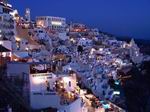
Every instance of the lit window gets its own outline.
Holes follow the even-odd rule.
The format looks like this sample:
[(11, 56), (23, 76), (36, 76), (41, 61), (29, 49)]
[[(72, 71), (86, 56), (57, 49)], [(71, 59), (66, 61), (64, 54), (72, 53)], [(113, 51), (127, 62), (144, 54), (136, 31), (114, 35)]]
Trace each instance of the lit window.
[(63, 24), (61, 22), (53, 21), (51, 23), (52, 25), (61, 26)]

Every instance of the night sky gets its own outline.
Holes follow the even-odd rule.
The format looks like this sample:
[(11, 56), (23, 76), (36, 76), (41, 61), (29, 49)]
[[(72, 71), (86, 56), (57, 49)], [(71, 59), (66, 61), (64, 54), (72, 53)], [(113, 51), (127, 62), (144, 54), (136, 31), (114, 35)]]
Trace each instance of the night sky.
[(80, 23), (84, 23), (88, 25), (93, 27), (97, 27), (101, 30), (105, 32), (107, 32), (120, 36), (128, 36), (136, 38), (149, 39), (150, 41), (150, 0), (9, 0), (9, 1), (13, 6), (14, 8), (18, 9), (19, 13), (22, 15), (24, 14), (25, 10), (28, 6), (31, 10), (32, 17), (34, 20), (35, 16), (43, 16), (47, 15), (52, 16), (57, 16), (66, 17), (68, 21), (78, 22)]

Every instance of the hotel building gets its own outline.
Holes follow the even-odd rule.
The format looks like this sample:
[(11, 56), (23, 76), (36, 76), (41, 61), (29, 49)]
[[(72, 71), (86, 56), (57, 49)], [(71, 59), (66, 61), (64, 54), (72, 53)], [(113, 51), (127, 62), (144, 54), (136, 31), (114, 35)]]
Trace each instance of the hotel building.
[(40, 17), (36, 17), (36, 23), (37, 27), (48, 28), (49, 30), (61, 32), (65, 31), (66, 23), (66, 19), (61, 17), (57, 17), (47, 16), (38, 16)]

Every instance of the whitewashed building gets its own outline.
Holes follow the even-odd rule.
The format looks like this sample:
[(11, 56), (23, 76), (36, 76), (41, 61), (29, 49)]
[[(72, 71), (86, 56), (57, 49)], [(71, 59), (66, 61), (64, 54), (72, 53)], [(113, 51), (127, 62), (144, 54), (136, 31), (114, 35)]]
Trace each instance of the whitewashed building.
[(132, 39), (129, 46), (130, 46), (129, 50), (130, 54), (130, 57), (132, 61), (136, 64), (138, 64), (142, 62), (143, 60), (143, 55), (140, 53), (140, 49), (139, 48), (133, 39)]
[(9, 40), (13, 41), (14, 39), (14, 27), (15, 29), (14, 25), (15, 25), (12, 17), (9, 13), (14, 10), (12, 8), (9, 4), (6, 4), (2, 2), (0, 2), (0, 40)]
[[(23, 89), (24, 96), (28, 102), (30, 107), (33, 109), (40, 109), (52, 107), (53, 108), (57, 108), (59, 111), (64, 112), (82, 112), (82, 107), (81, 102), (82, 104), (81, 98), (80, 98), (72, 93), (72, 91), (75, 91), (77, 85), (76, 81), (73, 76), (62, 75), (58, 76), (50, 72), (48, 72), (48, 64), (40, 63), (32, 63), (12, 62), (7, 64), (8, 69), (7, 70), (7, 76), (10, 78), (14, 79), (18, 77), (20, 80), (20, 78), (24, 80), (24, 82)], [(66, 90), (63, 92), (61, 92), (60, 89), (63, 88)], [(19, 69), (16, 71), (14, 71), (14, 69)], [(56, 86), (58, 83), (59, 81), (59, 85), (57, 86)]]
[(47, 16), (38, 16), (40, 17), (36, 17), (36, 23), (37, 27), (49, 28), (50, 30), (62, 32), (65, 31), (66, 23), (66, 19), (61, 17), (57, 17)]

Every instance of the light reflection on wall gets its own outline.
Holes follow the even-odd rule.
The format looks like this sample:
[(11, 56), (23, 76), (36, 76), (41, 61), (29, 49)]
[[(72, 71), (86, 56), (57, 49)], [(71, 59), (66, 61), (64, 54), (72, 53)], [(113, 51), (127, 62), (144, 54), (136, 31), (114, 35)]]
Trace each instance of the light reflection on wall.
[(36, 77), (32, 79), (32, 82), (37, 85), (43, 83), (44, 83), (44, 82), (43, 78)]
[(53, 21), (51, 23), (52, 25), (61, 26), (63, 24), (61, 22)]

